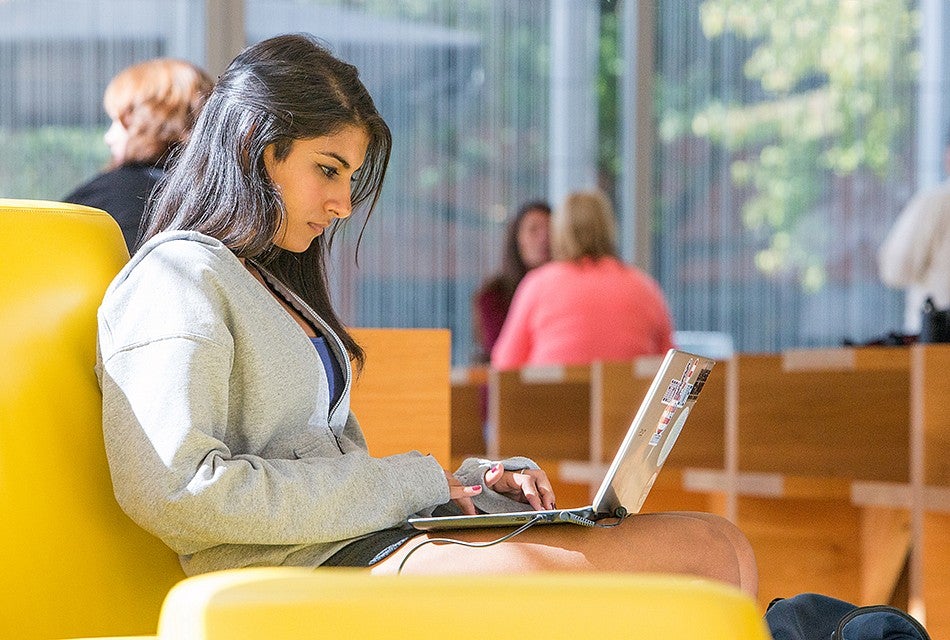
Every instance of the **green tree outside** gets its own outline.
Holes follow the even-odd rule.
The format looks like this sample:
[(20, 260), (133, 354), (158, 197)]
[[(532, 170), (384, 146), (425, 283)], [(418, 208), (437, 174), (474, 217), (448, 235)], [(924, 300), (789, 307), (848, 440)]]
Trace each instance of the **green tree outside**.
[(683, 135), (698, 136), (726, 149), (731, 156), (730, 176), (735, 187), (751, 193), (742, 206), (743, 223), (748, 230), (766, 234), (770, 242), (756, 255), (756, 267), (765, 274), (795, 273), (806, 292), (821, 290), (827, 276), (821, 255), (810, 245), (813, 232), (802, 222), (823, 197), (829, 174), (842, 179), (864, 172), (883, 180), (893, 168), (895, 141), (906, 134), (912, 120), (907, 96), (912, 92), (919, 65), (915, 44), (919, 15), (907, 0), (706, 0), (700, 4), (700, 25), (709, 40), (731, 36), (747, 41), (752, 48), (742, 67), (743, 76), (758, 88), (756, 101), (738, 102), (715, 98), (694, 110), (661, 110), (660, 137), (667, 142)]

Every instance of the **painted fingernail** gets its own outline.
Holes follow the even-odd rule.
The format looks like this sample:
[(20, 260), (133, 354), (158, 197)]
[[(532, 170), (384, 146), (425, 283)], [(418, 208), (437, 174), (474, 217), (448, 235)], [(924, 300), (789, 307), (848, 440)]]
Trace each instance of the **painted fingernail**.
[(473, 493), (480, 493), (482, 490), (482, 485), (474, 485), (470, 487)]
[(500, 465), (499, 463), (495, 463), (491, 465), (490, 470), (492, 472), (497, 472), (500, 467)]

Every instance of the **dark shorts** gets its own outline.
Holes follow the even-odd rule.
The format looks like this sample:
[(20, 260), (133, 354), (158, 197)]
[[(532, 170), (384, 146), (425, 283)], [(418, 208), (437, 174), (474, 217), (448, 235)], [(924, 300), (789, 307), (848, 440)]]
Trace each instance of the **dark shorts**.
[(321, 566), (354, 567), (369, 567), (381, 561), (390, 555), (410, 539), (425, 532), (410, 528), (395, 528), (382, 530), (350, 543), (338, 551), (325, 561)]

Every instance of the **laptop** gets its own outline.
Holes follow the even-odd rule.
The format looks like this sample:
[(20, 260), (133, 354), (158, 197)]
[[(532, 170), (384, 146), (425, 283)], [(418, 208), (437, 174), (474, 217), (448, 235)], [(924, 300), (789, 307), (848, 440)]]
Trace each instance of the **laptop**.
[(664, 358), (590, 506), (578, 508), (468, 515), (413, 517), (407, 521), (415, 528), (428, 531), (445, 529), (520, 526), (533, 521), (542, 524), (567, 523), (593, 527), (598, 520), (609, 518), (621, 519), (630, 514), (638, 512), (650, 491), (715, 363), (712, 359), (671, 348)]

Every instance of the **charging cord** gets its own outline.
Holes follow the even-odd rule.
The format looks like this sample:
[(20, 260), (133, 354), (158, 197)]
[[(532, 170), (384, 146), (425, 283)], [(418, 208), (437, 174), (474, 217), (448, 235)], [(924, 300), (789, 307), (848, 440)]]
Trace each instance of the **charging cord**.
[[(397, 575), (400, 574), (411, 555), (426, 544), (435, 543), (455, 544), (471, 548), (483, 548), (492, 546), (511, 539), (525, 531), (543, 520), (543, 516), (535, 516), (533, 519), (511, 532), (501, 537), (491, 541), (478, 543), (448, 538), (431, 538), (423, 541), (408, 552), (401, 561), (397, 569)], [(611, 528), (620, 525), (628, 515), (625, 510), (617, 514), (617, 521), (610, 523), (604, 523), (591, 521), (587, 521), (584, 526), (600, 528)]]
[(431, 543), (440, 543), (455, 544), (472, 548), (485, 548), (508, 540), (520, 534), (533, 526), (542, 520), (543, 516), (535, 516), (533, 519), (511, 532), (501, 537), (491, 541), (478, 543), (448, 538), (430, 538), (423, 541), (408, 552), (403, 558), (400, 563), (396, 573), (400, 574), (410, 556), (425, 545)]

